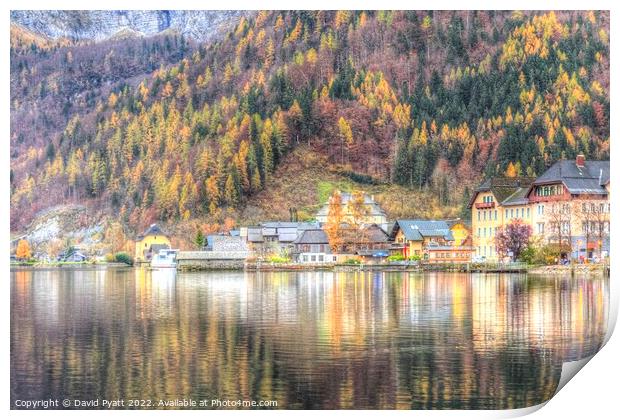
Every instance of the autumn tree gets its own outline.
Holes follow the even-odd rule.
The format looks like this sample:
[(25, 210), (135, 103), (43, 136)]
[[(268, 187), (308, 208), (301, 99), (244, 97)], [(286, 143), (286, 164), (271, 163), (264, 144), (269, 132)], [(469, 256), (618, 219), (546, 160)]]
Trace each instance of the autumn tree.
[(339, 190), (335, 190), (330, 197), (328, 203), (328, 209), (327, 220), (323, 228), (327, 235), (330, 247), (335, 254), (342, 249), (344, 243), (343, 232), (343, 225), (345, 220), (344, 215), (344, 211), (341, 192)]
[(31, 250), (30, 245), (28, 241), (24, 239), (22, 239), (18, 241), (18, 242), (15, 254), (16, 258), (20, 260), (29, 260), (31, 257)]
[(499, 226), (495, 235), (495, 244), (498, 254), (503, 258), (510, 257), (512, 261), (518, 260), (521, 254), (528, 246), (532, 232), (531, 226), (518, 219), (517, 219), (504, 226)]

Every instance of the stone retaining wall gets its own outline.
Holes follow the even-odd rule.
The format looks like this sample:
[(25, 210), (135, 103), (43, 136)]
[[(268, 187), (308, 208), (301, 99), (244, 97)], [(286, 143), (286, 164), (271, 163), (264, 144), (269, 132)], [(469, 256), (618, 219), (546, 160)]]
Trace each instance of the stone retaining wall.
[(227, 252), (217, 251), (180, 251), (177, 256), (177, 269), (180, 271), (194, 271), (217, 270), (243, 270), (248, 253), (243, 251), (231, 251)]

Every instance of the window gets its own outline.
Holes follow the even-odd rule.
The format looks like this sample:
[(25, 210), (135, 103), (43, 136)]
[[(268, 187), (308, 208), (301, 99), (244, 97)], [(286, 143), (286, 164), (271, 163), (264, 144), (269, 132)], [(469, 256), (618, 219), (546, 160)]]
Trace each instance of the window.
[(525, 209), (523, 208), (521, 208), (521, 217), (523, 220), (524, 216), (524, 213)]
[(311, 257), (311, 261), (314, 262), (316, 262), (316, 255), (312, 255)]
[(494, 212), (494, 217), (497, 222), (498, 213), (496, 209)]
[(322, 254), (318, 256), (318, 260), (319, 262), (323, 262), (324, 258), (324, 257)]
[(527, 218), (530, 218), (530, 208), (528, 207), (526, 211)]
[(511, 209), (510, 212), (510, 218), (513, 218), (514, 216), (514, 209)]
[(479, 226), (478, 231), (478, 237), (481, 237), (481, 229)]
[(506, 209), (505, 212), (505, 218), (508, 218), (508, 209)]
[(477, 211), (478, 221), (482, 220), (481, 219), (481, 211), (479, 210)]
[(483, 220), (487, 221), (486, 220), (486, 214), (487, 214), (486, 210), (484, 211), (483, 212)]
[(335, 256), (333, 256), (333, 261), (336, 262), (337, 261), (337, 257)]
[(540, 234), (544, 234), (544, 223), (537, 223), (537, 233)]
[(303, 255), (303, 261), (306, 262), (308, 261), (308, 256), (307, 255)]

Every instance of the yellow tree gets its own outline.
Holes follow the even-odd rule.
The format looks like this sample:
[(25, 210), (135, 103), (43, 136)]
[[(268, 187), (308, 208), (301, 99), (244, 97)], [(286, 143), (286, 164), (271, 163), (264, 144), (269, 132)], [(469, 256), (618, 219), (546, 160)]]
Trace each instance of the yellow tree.
[(328, 209), (327, 220), (324, 227), (332, 252), (336, 253), (340, 251), (344, 243), (344, 239), (342, 235), (342, 227), (344, 216), (342, 205), (342, 198), (339, 190), (335, 190), (331, 196), (328, 203)]
[(338, 122), (339, 130), (341, 141), (341, 163), (344, 164), (344, 153), (345, 143), (348, 147), (353, 143), (353, 139), (352, 132), (351, 128), (347, 121), (341, 116)]
[(365, 238), (366, 230), (366, 224), (370, 211), (369, 207), (365, 202), (365, 195), (362, 191), (354, 190), (350, 200), (347, 205), (347, 215), (349, 216), (347, 219), (348, 225), (347, 234), (351, 237), (347, 239), (347, 242), (357, 243), (360, 244), (366, 242)]
[(21, 239), (18, 243), (16, 250), (16, 257), (21, 260), (27, 260), (31, 258), (31, 249), (29, 244), (27, 240), (23, 239)]

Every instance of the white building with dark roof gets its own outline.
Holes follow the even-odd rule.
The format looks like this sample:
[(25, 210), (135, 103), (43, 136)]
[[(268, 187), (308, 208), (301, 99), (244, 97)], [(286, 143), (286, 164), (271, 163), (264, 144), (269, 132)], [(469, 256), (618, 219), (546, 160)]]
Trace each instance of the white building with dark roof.
[[(376, 203), (374, 196), (370, 196), (364, 193), (364, 203), (368, 210), (368, 213), (365, 217), (363, 223), (367, 225), (375, 224), (382, 228), (386, 232), (388, 229), (388, 224), (386, 212)], [(344, 220), (352, 216), (348, 206), (353, 197), (353, 194), (349, 192), (340, 192), (343, 209)], [(316, 215), (316, 221), (322, 225), (327, 222), (329, 209), (329, 202), (326, 202), (319, 210)]]

